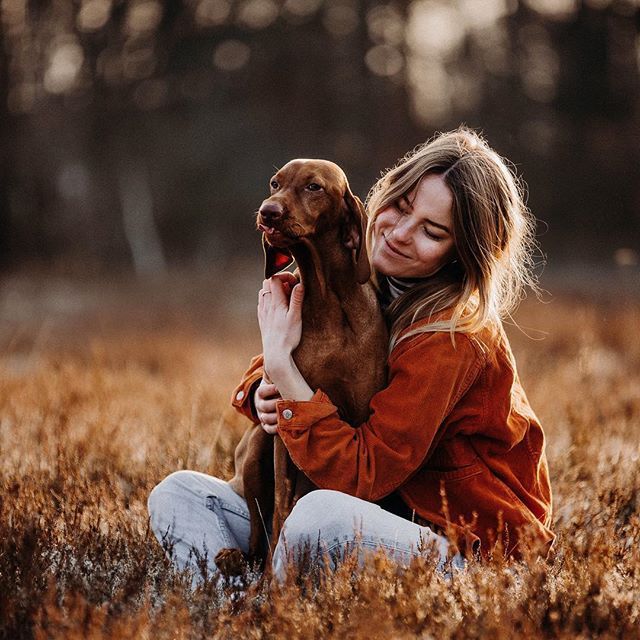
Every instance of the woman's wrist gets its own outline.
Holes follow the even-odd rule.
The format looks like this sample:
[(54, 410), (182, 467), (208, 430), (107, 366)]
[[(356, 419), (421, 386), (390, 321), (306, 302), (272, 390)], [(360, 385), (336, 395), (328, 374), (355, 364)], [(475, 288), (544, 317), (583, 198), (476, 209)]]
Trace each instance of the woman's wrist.
[(314, 393), (305, 380), (299, 371), (291, 354), (274, 358), (269, 362), (268, 373), (270, 378), (277, 387), (280, 394), (283, 399), (302, 401), (310, 400)]

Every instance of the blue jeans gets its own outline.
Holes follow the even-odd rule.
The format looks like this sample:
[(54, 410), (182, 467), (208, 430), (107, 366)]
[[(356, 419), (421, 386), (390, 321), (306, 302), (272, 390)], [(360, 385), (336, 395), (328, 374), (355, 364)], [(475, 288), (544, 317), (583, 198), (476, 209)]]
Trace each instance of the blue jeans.
[[(428, 528), (386, 511), (377, 505), (341, 492), (329, 490), (315, 490), (300, 499), (285, 522), (272, 558), (274, 576), (283, 582), (285, 578), (288, 561), (296, 558), (306, 544), (314, 561), (321, 562), (327, 556), (334, 565), (346, 550), (357, 548), (362, 561), (366, 552), (382, 549), (399, 564), (406, 565), (426, 547), (434, 548), (439, 568), (443, 568), (447, 559), (448, 541)], [(250, 530), (249, 513), (245, 499), (234, 492), (226, 482), (215, 477), (193, 471), (177, 471), (166, 478), (153, 489), (148, 500), (151, 528), (161, 544), (172, 550), (171, 559), (178, 568), (193, 570), (195, 585), (203, 578), (197, 562), (205, 562), (210, 576), (217, 571), (214, 559), (220, 549), (231, 547), (247, 552)], [(462, 568), (465, 562), (457, 553), (452, 560), (452, 567)]]

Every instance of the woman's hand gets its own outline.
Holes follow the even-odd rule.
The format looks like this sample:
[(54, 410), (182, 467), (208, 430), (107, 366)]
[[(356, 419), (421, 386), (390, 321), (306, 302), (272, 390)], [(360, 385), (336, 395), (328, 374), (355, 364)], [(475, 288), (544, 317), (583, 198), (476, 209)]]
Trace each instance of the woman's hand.
[(281, 397), (276, 386), (263, 379), (254, 393), (254, 404), (257, 417), (260, 421), (262, 426), (267, 433), (272, 434), (276, 433), (277, 418), (276, 405), (276, 401)]
[(310, 400), (314, 394), (298, 370), (291, 354), (300, 342), (302, 331), (302, 317), (303, 287), (291, 273), (281, 273), (264, 282), (259, 294), (258, 319), (262, 337), (264, 366), (264, 377), (271, 386), (262, 390), (258, 387), (255, 397), (257, 412), (260, 401), (268, 422), (261, 421), (265, 430), (269, 433), (276, 433), (277, 414), (275, 410), (277, 398), (305, 401)]
[(262, 339), (265, 372), (270, 380), (274, 380), (273, 374), (286, 367), (291, 359), (291, 354), (300, 342), (302, 329), (302, 320), (301, 316), (303, 297), (303, 289), (300, 283), (293, 285), (297, 281), (293, 275), (288, 273), (277, 275), (263, 282), (263, 286), (259, 293), (258, 310), (258, 318)]

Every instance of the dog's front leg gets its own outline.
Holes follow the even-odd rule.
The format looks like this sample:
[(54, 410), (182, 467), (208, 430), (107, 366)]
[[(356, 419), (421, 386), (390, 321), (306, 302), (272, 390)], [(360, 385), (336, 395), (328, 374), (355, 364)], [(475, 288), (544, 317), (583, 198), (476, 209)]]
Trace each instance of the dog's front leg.
[(276, 434), (274, 438), (274, 510), (272, 534), (272, 550), (278, 542), (280, 532), (285, 521), (293, 507), (293, 503), (297, 471), (280, 436)]

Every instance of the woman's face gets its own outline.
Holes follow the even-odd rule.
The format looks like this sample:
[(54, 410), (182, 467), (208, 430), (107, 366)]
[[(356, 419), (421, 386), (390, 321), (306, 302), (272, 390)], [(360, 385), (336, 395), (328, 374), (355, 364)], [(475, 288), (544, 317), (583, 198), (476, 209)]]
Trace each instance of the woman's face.
[(452, 212), (453, 196), (442, 175), (428, 174), (421, 179), (415, 188), (380, 212), (374, 222), (373, 232), (375, 244), (372, 255), (372, 265), (382, 275), (400, 277), (426, 277), (434, 274), (443, 266), (455, 258), (455, 249), (452, 234)]

